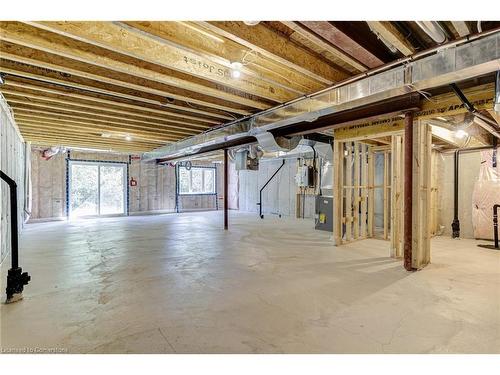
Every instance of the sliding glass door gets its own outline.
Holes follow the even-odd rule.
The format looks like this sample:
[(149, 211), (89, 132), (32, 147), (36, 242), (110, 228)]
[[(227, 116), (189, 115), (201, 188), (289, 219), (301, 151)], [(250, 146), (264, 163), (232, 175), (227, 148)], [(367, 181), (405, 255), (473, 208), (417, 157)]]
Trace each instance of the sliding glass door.
[(71, 161), (69, 167), (69, 186), (70, 192), (69, 196), (70, 200), (69, 208), (71, 217), (125, 214), (126, 186), (126, 165), (122, 164), (118, 164), (93, 162), (81, 162)]

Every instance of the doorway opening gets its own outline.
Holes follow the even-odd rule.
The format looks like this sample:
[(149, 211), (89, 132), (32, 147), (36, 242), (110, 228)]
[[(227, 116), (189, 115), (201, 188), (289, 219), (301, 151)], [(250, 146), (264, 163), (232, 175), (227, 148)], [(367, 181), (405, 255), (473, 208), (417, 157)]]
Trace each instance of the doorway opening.
[(126, 211), (126, 165), (122, 164), (106, 163), (95, 162), (69, 161), (69, 217), (80, 217), (114, 215), (124, 215)]

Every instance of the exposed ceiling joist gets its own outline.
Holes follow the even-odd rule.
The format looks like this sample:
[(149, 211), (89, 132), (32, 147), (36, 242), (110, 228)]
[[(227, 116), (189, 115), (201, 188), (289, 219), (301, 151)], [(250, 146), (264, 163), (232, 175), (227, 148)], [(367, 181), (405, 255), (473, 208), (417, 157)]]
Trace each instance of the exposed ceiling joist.
[(158, 143), (173, 141), (177, 140), (178, 138), (168, 133), (142, 129), (133, 128), (124, 126), (102, 125), (89, 124), (84, 122), (74, 122), (40, 118), (41, 117), (32, 117), (29, 115), (24, 115), (20, 112), (15, 115), (17, 124), (26, 124), (37, 125), (43, 127), (49, 127), (53, 129), (58, 129), (62, 134), (67, 131), (73, 131), (73, 129), (79, 129), (89, 131), (105, 133), (129, 134), (140, 139), (141, 138), (150, 140)]
[[(76, 77), (94, 81), (100, 84), (100, 87), (107, 87), (111, 85), (139, 92), (144, 92), (164, 98), (169, 98), (170, 93), (163, 91), (163, 86), (151, 85), (147, 86), (148, 82), (129, 80), (125, 81), (114, 78), (112, 78), (104, 72), (100, 75), (95, 74), (80, 70), (50, 63), (18, 56), (6, 53), (1, 55), (0, 67), (3, 67), (6, 60), (13, 62), (14, 68), (26, 68), (21, 65), (28, 65), (48, 70), (58, 76), (66, 76), (70, 78)], [(248, 110), (242, 109), (237, 109), (228, 105), (224, 105), (206, 102), (191, 98), (189, 102), (199, 105), (226, 112), (227, 113), (237, 113), (243, 115), (251, 114)], [(188, 103), (187, 98), (179, 97), (175, 97), (175, 99)], [(212, 113), (208, 111), (202, 111), (207, 114)], [(185, 107), (187, 111), (190, 107)]]
[(97, 119), (111, 123), (139, 125), (143, 124), (147, 126), (163, 128), (169, 131), (173, 134), (179, 134), (185, 136), (192, 135), (199, 132), (195, 130), (183, 129), (177, 126), (173, 127), (166, 124), (138, 120), (120, 116), (111, 115), (98, 111), (82, 109), (78, 109), (74, 106), (47, 104), (45, 100), (30, 100), (14, 98), (10, 95), (6, 95), (7, 100), (12, 103), (14, 108), (16, 108), (18, 104), (33, 107), (57, 111), (62, 111), (86, 116), (90, 118)]
[(358, 43), (331, 23), (327, 21), (301, 21), (300, 23), (316, 33), (331, 44), (336, 46), (348, 55), (355, 59), (368, 68), (374, 68), (384, 64), (384, 62), (360, 44)]
[(121, 124), (102, 122), (91, 119), (81, 118), (77, 116), (71, 116), (63, 115), (46, 111), (41, 112), (35, 109), (16, 107), (13, 110), (16, 121), (26, 121), (44, 124), (51, 124), (63, 131), (67, 127), (74, 125), (84, 127), (91, 129), (106, 131), (115, 131), (146, 135), (151, 135), (158, 138), (164, 138), (170, 140), (177, 140), (183, 137), (177, 134), (173, 134), (169, 131), (164, 129), (126, 124)]
[(67, 134), (63, 132), (59, 133), (61, 131), (51, 124), (35, 122), (24, 120), (17, 121), (18, 126), (24, 130), (29, 129), (35, 130), (45, 134), (49, 131), (55, 131), (62, 136), (80, 134), (95, 137), (96, 133), (99, 133), (107, 135), (112, 139), (118, 138), (119, 137), (123, 139), (126, 135), (131, 136), (134, 142), (139, 141), (147, 142), (149, 143), (164, 144), (175, 140), (161, 137), (149, 136), (131, 132), (111, 130), (105, 131), (101, 131), (101, 129), (93, 129), (86, 127), (65, 125), (65, 130)]
[[(239, 79), (232, 78), (228, 67), (216, 62), (203, 58), (185, 48), (184, 49), (153, 36), (153, 35), (127, 25), (108, 22), (95, 22), (84, 21), (80, 22), (29, 22), (30, 25), (95, 46), (103, 48), (144, 61), (187, 74), (246, 93), (277, 102), (287, 101), (297, 96), (297, 94), (278, 86), (254, 77), (250, 77), (243, 72)], [(169, 76), (170, 84), (179, 87), (187, 88), (191, 85), (191, 90), (199, 92), (209, 92), (211, 88), (207, 85), (200, 91), (201, 87), (197, 87), (189, 81), (179, 81)], [(242, 103), (249, 101), (245, 97), (232, 94), (219, 89), (214, 94), (218, 97), (223, 97), (225, 93), (230, 100)]]
[(239, 62), (243, 64), (242, 71), (252, 76), (259, 78), (295, 91), (300, 94), (309, 93), (325, 87), (322, 83), (297, 71), (291, 70), (285, 66), (265, 57), (249, 48), (241, 45), (231, 40), (217, 36), (208, 30), (191, 22), (127, 21), (125, 24), (153, 35), (183, 48), (187, 48), (202, 58), (215, 61), (229, 68), (233, 62)]
[[(208, 129), (209, 125), (198, 125), (180, 121), (168, 119), (161, 117), (144, 115), (139, 112), (134, 112), (96, 105), (90, 104), (83, 102), (61, 99), (61, 95), (56, 96), (52, 95), (52, 96), (36, 94), (16, 90), (12, 90), (6, 85), (2, 90), (3, 95), (12, 96), (18, 98), (29, 98), (64, 105), (60, 108), (67, 106), (81, 108), (98, 111), (97, 113), (103, 114), (110, 113), (126, 116), (125, 119), (142, 119), (147, 124), (164, 126), (173, 130), (177, 129), (182, 131), (182, 133), (191, 134)], [(110, 118), (122, 118), (118, 116), (114, 116)], [(24, 102), (29, 103), (29, 99)]]
[[(2, 60), (0, 55), (0, 71), (21, 79), (56, 85), (74, 90), (79, 90), (97, 95), (104, 95), (108, 97), (136, 102), (145, 108), (149, 105), (158, 108), (163, 108), (171, 110), (169, 114), (184, 118), (190, 118), (194, 119), (202, 118), (214, 120), (230, 120), (235, 119), (227, 114), (213, 112), (196, 108), (192, 106), (182, 106), (169, 103), (166, 99), (160, 100), (159, 96), (116, 86), (107, 85), (99, 82), (91, 81), (90, 82), (75, 76), (68, 75), (62, 75), (55, 71), (44, 71), (46, 75), (41, 74), (44, 70), (41, 68), (34, 66), (18, 64), (14, 62), (6, 60)], [(89, 84), (84, 84), (79, 82), (89, 82)]]
[(176, 123), (190, 125), (201, 128), (206, 128), (219, 123), (219, 121), (201, 117), (196, 117), (188, 115), (184, 115), (173, 112), (151, 108), (146, 106), (126, 103), (116, 100), (105, 99), (89, 95), (84, 95), (65, 90), (60, 87), (56, 88), (58, 89), (22, 82), (15, 81), (8, 79), (1, 91), (5, 91), (5, 88), (12, 89), (16, 91), (58, 95), (67, 98), (82, 100), (86, 102), (95, 102), (103, 105), (103, 107), (107, 105), (113, 107), (124, 108), (132, 110), (137, 114), (146, 113), (152, 118), (156, 118), (159, 114), (161, 118)]
[(366, 71), (367, 67), (359, 61), (357, 60), (334, 45), (327, 42), (320, 37), (317, 36), (301, 23), (292, 21), (285, 21), (281, 22), (298, 34), (314, 43), (340, 60), (354, 68), (359, 71)]
[(408, 41), (397, 29), (391, 22), (385, 21), (367, 21), (368, 25), (378, 34), (386, 41), (392, 45), (396, 48), (402, 53), (406, 56), (413, 55), (416, 51), (415, 49)]
[[(9, 53), (11, 59), (16, 56), (32, 59), (32, 64), (37, 61), (59, 66), (56, 70), (67, 69), (73, 70), (73, 74), (79, 71), (95, 77), (103, 76), (107, 77), (114, 76), (116, 81), (136, 83), (141, 82), (139, 85), (162, 87), (162, 96), (176, 99), (210, 107), (231, 111), (232, 107), (230, 103), (234, 106), (241, 105), (253, 108), (263, 109), (267, 107), (266, 103), (249, 94), (234, 93), (235, 89), (230, 90), (211, 82), (197, 79), (196, 77), (180, 79), (158, 66), (124, 55), (117, 54), (92, 45), (75, 40), (25, 24), (16, 24), (9, 22), (0, 22), (0, 40), (7, 42), (1, 47), (5, 53)], [(7, 58), (3, 53), (2, 57)]]
[(335, 69), (329, 64), (320, 60), (314, 55), (305, 49), (297, 45), (284, 36), (271, 30), (261, 23), (254, 26), (248, 26), (241, 22), (200, 22), (199, 24), (218, 34), (223, 36), (256, 51), (285, 65), (292, 69), (299, 71), (326, 84), (340, 81), (348, 77), (348, 75)]

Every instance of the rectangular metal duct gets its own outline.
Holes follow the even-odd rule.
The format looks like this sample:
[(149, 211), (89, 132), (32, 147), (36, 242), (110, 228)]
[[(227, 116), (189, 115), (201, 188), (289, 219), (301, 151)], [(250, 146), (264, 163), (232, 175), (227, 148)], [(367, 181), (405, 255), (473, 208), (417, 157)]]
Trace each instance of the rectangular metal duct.
[(302, 97), (285, 104), (256, 114), (246, 119), (238, 120), (220, 127), (175, 143), (145, 153), (143, 158), (149, 160), (161, 158), (179, 157), (194, 153), (202, 147), (221, 143), (244, 137), (253, 136), (257, 133), (304, 121), (312, 122), (316, 119), (329, 114), (359, 107), (412, 92), (428, 89), (468, 79), (500, 70), (500, 31), (496, 29), (479, 35), (464, 38), (439, 47), (364, 73), (314, 94)]

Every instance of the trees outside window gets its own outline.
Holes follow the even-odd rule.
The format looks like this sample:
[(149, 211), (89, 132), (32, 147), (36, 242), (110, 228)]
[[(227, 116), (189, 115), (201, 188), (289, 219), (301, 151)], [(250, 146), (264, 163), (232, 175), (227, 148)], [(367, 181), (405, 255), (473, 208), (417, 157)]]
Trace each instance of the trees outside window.
[(215, 168), (210, 168), (192, 167), (189, 170), (184, 167), (179, 167), (178, 173), (179, 183), (179, 194), (185, 195), (194, 194), (215, 194)]

